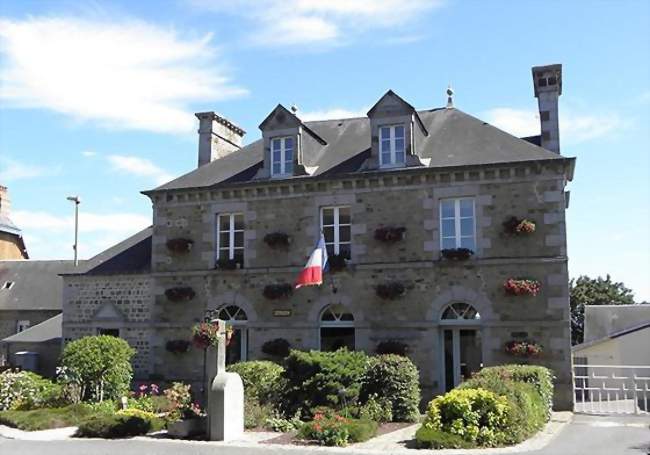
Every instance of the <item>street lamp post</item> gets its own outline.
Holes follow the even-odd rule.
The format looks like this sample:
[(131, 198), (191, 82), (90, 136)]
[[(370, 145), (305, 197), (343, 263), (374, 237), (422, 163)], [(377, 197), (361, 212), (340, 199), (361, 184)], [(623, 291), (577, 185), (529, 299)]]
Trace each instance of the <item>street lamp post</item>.
[(66, 198), (69, 201), (74, 202), (75, 206), (75, 226), (74, 243), (73, 247), (74, 253), (74, 267), (78, 266), (78, 215), (80, 200), (79, 196), (70, 196)]

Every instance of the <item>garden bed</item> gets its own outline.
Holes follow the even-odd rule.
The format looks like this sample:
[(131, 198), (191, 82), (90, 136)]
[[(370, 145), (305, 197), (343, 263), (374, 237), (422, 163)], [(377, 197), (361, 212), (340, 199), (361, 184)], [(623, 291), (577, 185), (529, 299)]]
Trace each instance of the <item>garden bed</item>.
[[(311, 446), (317, 446), (317, 443), (296, 438), (299, 432), (295, 431), (290, 431), (292, 432), (283, 433), (278, 436), (261, 442), (263, 444), (280, 444), (284, 445)], [(413, 425), (413, 422), (388, 422), (380, 424), (373, 438), (399, 430)], [(267, 430), (258, 430), (261, 431), (269, 431)], [(256, 431), (254, 428), (252, 431)]]
[(83, 403), (59, 408), (44, 408), (24, 411), (16, 410), (0, 411), (0, 424), (26, 431), (37, 431), (58, 428), (77, 426), (86, 419), (99, 413)]

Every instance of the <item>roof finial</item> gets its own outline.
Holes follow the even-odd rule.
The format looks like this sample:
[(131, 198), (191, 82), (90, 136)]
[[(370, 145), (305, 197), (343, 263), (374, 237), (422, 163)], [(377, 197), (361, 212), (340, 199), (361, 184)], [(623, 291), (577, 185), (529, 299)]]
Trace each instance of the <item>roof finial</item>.
[(446, 92), (448, 96), (446, 108), (448, 108), (449, 109), (454, 107), (453, 104), (453, 98), (454, 92), (451, 86), (451, 84), (449, 84), (447, 89)]
[(292, 103), (290, 109), (294, 115), (296, 115), (298, 111), (298, 105), (297, 107), (296, 103)]

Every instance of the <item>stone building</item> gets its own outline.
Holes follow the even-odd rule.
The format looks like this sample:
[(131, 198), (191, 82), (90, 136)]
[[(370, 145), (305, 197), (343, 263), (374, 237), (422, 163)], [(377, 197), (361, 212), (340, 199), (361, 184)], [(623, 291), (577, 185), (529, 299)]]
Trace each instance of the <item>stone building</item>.
[[(64, 339), (110, 330), (138, 348), (137, 375), (197, 382), (202, 376), (201, 352), (174, 353), (166, 350), (168, 340), (189, 339), (189, 328), (212, 310), (237, 329), (228, 351), (229, 361), (263, 358), (262, 345), (280, 337), (299, 349), (334, 349), (341, 346), (373, 352), (381, 342), (391, 340), (407, 344), (409, 356), (419, 367), (425, 399), (449, 389), (481, 366), (523, 361), (550, 366), (557, 374), (556, 407), (567, 410), (572, 404), (571, 360), (565, 210), (568, 204), (567, 182), (572, 179), (575, 159), (559, 155), (558, 100), (562, 85), (560, 65), (533, 68), (534, 91), (540, 102), (541, 136), (519, 139), (455, 108), (451, 96), (446, 108), (418, 110), (389, 90), (363, 118), (302, 122), (298, 113), (278, 105), (260, 125), (262, 138), (243, 147), (244, 130), (214, 112), (199, 113), (199, 168), (153, 190), (144, 192), (153, 202), (153, 226), (106, 256), (107, 269), (64, 277)], [(323, 231), (333, 269), (322, 286), (292, 290), (292, 284)], [(509, 341), (530, 341), (544, 346), (538, 358), (515, 358), (504, 349)], [(537, 295), (508, 295), (503, 283), (511, 278), (531, 278), (541, 286)], [(519, 236), (512, 228), (524, 218), (535, 223), (535, 232)], [(450, 260), (442, 252), (451, 254), (473, 252), (469, 259)], [(150, 266), (132, 268), (120, 255), (133, 255), (133, 261)], [(148, 241), (150, 252), (140, 246)]]

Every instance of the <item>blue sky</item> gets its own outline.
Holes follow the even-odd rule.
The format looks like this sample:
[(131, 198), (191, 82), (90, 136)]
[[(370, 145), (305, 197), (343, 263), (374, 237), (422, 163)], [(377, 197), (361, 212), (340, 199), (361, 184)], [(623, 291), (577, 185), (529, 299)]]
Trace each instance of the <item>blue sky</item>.
[(392, 0), (192, 0), (101, 2), (4, 0), (0, 8), (0, 184), (9, 186), (14, 220), (23, 230), (32, 258), (58, 258), (72, 256), (72, 206), (64, 197), (73, 194), (81, 195), (81, 256), (88, 257), (150, 223), (150, 201), (139, 192), (196, 167), (197, 141), (194, 112), (216, 110), (247, 130), (246, 143), (260, 137), (257, 126), (277, 103), (297, 103), (302, 119), (362, 115), (390, 87), (419, 109), (443, 106), (447, 84), (454, 85), (456, 107), (518, 135), (538, 134), (539, 128), (529, 67), (549, 63), (564, 64), (563, 94), (560, 100), (562, 154), (578, 158), (568, 214), (570, 275), (610, 275), (633, 289), (638, 300), (650, 300), (650, 1), (511, 2)]

